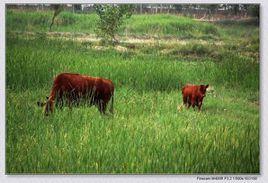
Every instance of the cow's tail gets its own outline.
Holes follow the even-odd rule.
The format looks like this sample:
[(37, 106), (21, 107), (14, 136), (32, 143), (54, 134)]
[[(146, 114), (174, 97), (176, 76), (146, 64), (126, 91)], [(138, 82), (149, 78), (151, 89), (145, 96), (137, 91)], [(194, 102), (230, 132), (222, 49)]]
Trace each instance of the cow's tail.
[(112, 113), (113, 115), (114, 110), (113, 112), (114, 108), (113, 110), (114, 97), (114, 93), (111, 97), (111, 101), (110, 110), (109, 109), (110, 113)]

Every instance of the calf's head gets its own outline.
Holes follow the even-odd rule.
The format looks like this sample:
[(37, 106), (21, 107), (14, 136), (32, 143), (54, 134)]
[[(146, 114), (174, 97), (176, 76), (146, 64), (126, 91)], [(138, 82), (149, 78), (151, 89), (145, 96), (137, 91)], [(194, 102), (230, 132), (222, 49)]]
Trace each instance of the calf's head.
[(202, 99), (203, 99), (204, 96), (205, 98), (206, 91), (209, 86), (209, 84), (205, 85), (200, 85), (199, 87), (199, 91), (201, 95)]

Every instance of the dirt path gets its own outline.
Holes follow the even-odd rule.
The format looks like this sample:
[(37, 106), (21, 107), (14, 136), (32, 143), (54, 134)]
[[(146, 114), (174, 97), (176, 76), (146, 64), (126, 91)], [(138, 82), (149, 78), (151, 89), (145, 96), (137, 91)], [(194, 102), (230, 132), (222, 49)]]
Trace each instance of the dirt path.
[[(194, 41), (204, 45), (214, 43), (212, 44), (221, 45), (224, 43), (221, 41), (208, 41), (201, 39), (179, 39), (174, 36), (159, 37), (155, 36), (118, 36), (117, 38), (121, 43), (136, 44), (166, 44), (173, 45), (171, 44), (181, 45), (185, 45)], [(29, 38), (32, 37), (44, 36), (51, 39), (61, 39), (72, 40), (80, 42), (97, 42), (101, 40), (95, 36), (97, 35), (86, 33), (82, 33), (62, 32), (48, 32), (44, 33), (36, 32), (15, 32), (15, 31), (11, 33), (13, 33), (21, 36), (25, 36)]]

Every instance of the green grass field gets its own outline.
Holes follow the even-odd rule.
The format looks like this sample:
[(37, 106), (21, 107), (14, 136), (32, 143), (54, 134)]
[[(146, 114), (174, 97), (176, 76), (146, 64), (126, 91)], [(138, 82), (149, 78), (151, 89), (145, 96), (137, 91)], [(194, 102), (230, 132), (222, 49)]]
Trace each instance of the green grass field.
[[(125, 51), (119, 51), (112, 47), (95, 48), (101, 45), (99, 41), (78, 41), (74, 38), (66, 40), (59, 36), (52, 39), (46, 35), (52, 12), (27, 12), (7, 11), (6, 68), (6, 135), (6, 172), (11, 174), (24, 173), (135, 173), (173, 173), (177, 174), (200, 173), (260, 173), (259, 123), (260, 119), (259, 90), (259, 27), (251, 25), (221, 25), (198, 22), (188, 18), (169, 15), (136, 15), (127, 20), (120, 31), (119, 36), (133, 35), (141, 39), (144, 35), (153, 36), (166, 41), (147, 44), (143, 43), (120, 43), (121, 47), (130, 48)], [(41, 108), (36, 105), (37, 100), (44, 100), (49, 94), (54, 76), (62, 72), (72, 72), (108, 78), (114, 82), (116, 88), (115, 95), (115, 115), (101, 116), (96, 107), (88, 107), (84, 105), (70, 109), (66, 106), (61, 110), (56, 110), (53, 115), (45, 117)], [(181, 85), (186, 83), (209, 84), (214, 88), (214, 92), (207, 92), (201, 112), (191, 109), (177, 109), (182, 102)], [(64, 12), (60, 16), (54, 31), (85, 33), (93, 34), (95, 15), (72, 14)], [(35, 36), (24, 36), (25, 31), (37, 33)], [(39, 21), (43, 16), (44, 22)], [(168, 41), (180, 39), (176, 42)], [(155, 23), (155, 28), (150, 27)]]

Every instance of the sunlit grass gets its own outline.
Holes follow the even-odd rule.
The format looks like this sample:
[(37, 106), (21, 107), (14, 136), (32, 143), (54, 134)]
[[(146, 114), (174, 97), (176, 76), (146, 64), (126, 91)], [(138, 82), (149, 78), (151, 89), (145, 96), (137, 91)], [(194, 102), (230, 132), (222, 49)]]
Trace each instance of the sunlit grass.
[[(237, 71), (228, 70), (228, 74), (223, 74), (226, 70), (220, 70), (214, 62), (193, 63), (173, 61), (168, 58), (164, 61), (153, 57), (142, 57), (138, 56), (128, 60), (112, 50), (100, 53), (93, 50), (84, 51), (79, 46), (50, 42), (30, 41), (11, 39), (8, 44), (7, 59), (7, 173), (137, 173), (229, 173), (233, 172), (246, 173), (255, 173), (259, 171), (259, 106), (253, 102), (259, 99), (255, 81), (258, 80), (258, 71), (253, 68), (236, 81), (236, 77), (241, 77)], [(53, 76), (61, 72), (75, 72), (95, 76), (100, 76), (113, 79), (116, 87), (115, 102), (115, 114), (111, 116), (101, 116), (95, 107), (80, 106), (71, 110), (66, 107), (47, 117), (43, 116), (42, 109), (37, 107), (36, 102), (48, 95), (53, 81)], [(183, 109), (180, 113), (176, 107), (181, 104), (180, 84), (185, 82), (201, 83), (205, 82), (214, 86), (216, 93), (207, 95), (204, 102), (203, 112)], [(247, 84), (228, 89), (223, 86), (230, 87), (239, 82)], [(222, 83), (216, 83), (218, 76), (222, 77)], [(249, 88), (249, 90), (235, 91), (243, 88)], [(48, 49), (41, 49), (45, 44)]]
[[(7, 34), (6, 67), (6, 120), (6, 173), (157, 173), (259, 173), (259, 119), (259, 60), (245, 54), (245, 48), (254, 53), (258, 53), (258, 35), (252, 33), (244, 42), (240, 42), (239, 31), (235, 31), (233, 27), (225, 30), (216, 28), (217, 32), (216, 36), (222, 37), (225, 45), (216, 47), (212, 45), (208, 46), (200, 43), (197, 33), (202, 36), (211, 34), (203, 32), (204, 27), (198, 23), (192, 35), (194, 40), (183, 46), (165, 46), (171, 54), (161, 54), (162, 45), (140, 45), (135, 51), (119, 52), (111, 47), (106, 50), (96, 50), (91, 47), (76, 41), (52, 40), (45, 37), (26, 37)], [(83, 105), (78, 107), (57, 109), (53, 115), (45, 117), (41, 108), (36, 105), (37, 100), (44, 100), (49, 94), (54, 77), (61, 72), (72, 72), (112, 79), (116, 87), (115, 96), (115, 114), (106, 116), (100, 115), (96, 107), (90, 107)], [(134, 16), (127, 21), (136, 23), (123, 25), (136, 34), (152, 34), (166, 35), (176, 33), (169, 29), (177, 27), (171, 23), (180, 18), (168, 15), (160, 15), (150, 22), (150, 16)], [(178, 111), (178, 106), (182, 104), (181, 87), (185, 83), (210, 84), (215, 90), (208, 92), (202, 107), (202, 113), (192, 109)], [(54, 29), (73, 31), (70, 27), (72, 20), (78, 31), (83, 31), (89, 28), (82, 29), (80, 23), (76, 24), (78, 20), (92, 16), (74, 15), (68, 14), (62, 14), (68, 22), (65, 28), (63, 24), (56, 25)], [(15, 17), (19, 22), (18, 13), (8, 15), (7, 24), (7, 30), (17, 30), (12, 24)], [(181, 18), (182, 24), (187, 27), (189, 23), (195, 25), (196, 21)], [(149, 23), (154, 23), (159, 19), (160, 29), (150, 29)], [(32, 31), (25, 26), (24, 22), (18, 26), (18, 30)], [(21, 19), (34, 18), (37, 13), (30, 13)], [(34, 25), (32, 30), (38, 31), (47, 29)], [(242, 27), (242, 36), (246, 31), (249, 27)], [(37, 15), (49, 17), (49, 13)], [(256, 34), (257, 28), (252, 28)], [(238, 48), (243, 51), (233, 51)], [(217, 50), (217, 56), (213, 56)], [(247, 47), (243, 45), (252, 45)]]
[(231, 98), (229, 93), (219, 94), (217, 98), (210, 95), (206, 97), (202, 113), (192, 110), (177, 111), (177, 106), (181, 101), (177, 91), (167, 92), (161, 92), (149, 91), (142, 94), (133, 90), (125, 88), (118, 88), (116, 93), (115, 114), (111, 116), (101, 116), (96, 108), (83, 106), (70, 110), (67, 106), (61, 110), (57, 110), (52, 116), (44, 117), (41, 109), (36, 106), (35, 101), (42, 96), (46, 89), (18, 92), (8, 91), (7, 125), (8, 129), (7, 148), (7, 169), (9, 173), (110, 173), (223, 173), (257, 173), (259, 169), (259, 144), (258, 107), (242, 99)]

